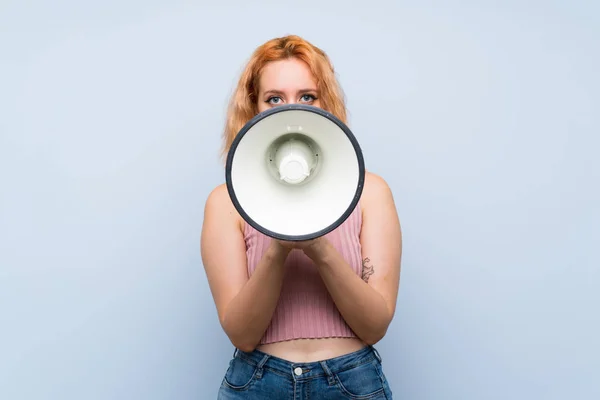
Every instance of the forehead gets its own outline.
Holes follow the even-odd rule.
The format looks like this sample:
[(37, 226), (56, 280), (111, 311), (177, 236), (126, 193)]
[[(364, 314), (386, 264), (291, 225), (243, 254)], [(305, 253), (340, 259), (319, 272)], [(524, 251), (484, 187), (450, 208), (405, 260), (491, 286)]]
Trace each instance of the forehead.
[(260, 78), (260, 91), (275, 90), (287, 90), (312, 88), (316, 89), (316, 81), (307, 64), (300, 60), (292, 58), (291, 59), (281, 60), (270, 62), (263, 68)]

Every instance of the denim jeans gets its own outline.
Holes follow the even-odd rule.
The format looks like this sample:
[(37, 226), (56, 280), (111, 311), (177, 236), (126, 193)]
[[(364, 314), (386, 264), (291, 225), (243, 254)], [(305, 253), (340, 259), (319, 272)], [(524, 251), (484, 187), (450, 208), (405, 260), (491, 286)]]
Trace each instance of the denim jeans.
[(381, 399), (392, 400), (392, 394), (381, 365), (381, 358), (374, 346), (368, 346), (358, 351), (342, 356), (322, 361), (305, 363), (293, 363), (264, 353), (257, 350), (247, 353), (236, 349), (221, 384), (217, 400), (235, 400), (239, 399), (252, 400), (308, 400), (363, 399), (376, 400)]

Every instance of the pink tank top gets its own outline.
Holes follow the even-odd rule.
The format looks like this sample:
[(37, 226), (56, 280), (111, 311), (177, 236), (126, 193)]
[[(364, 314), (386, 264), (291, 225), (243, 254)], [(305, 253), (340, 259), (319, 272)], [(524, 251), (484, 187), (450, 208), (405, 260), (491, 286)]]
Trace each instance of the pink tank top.
[[(294, 249), (288, 256), (285, 267), (286, 271), (279, 299), (271, 321), (260, 343), (264, 344), (300, 338), (350, 337), (357, 337), (344, 320), (328, 292), (312, 260), (305, 255), (301, 250)], [(359, 239), (362, 222), (360, 206), (360, 202), (344, 223), (326, 236), (356, 274), (360, 276), (362, 267), (361, 247)], [(246, 251), (249, 276), (253, 273), (272, 239), (246, 224), (245, 233)]]

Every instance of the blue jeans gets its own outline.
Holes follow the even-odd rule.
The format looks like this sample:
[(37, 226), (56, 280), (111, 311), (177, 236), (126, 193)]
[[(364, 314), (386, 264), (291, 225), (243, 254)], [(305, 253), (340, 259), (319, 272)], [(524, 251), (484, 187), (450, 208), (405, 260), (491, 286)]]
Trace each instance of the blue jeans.
[(236, 350), (223, 379), (218, 394), (218, 400), (235, 400), (239, 399), (252, 400), (266, 399), (271, 400), (307, 400), (364, 399), (375, 400), (381, 399), (392, 400), (392, 393), (382, 369), (381, 358), (374, 346), (368, 346), (358, 351), (342, 356), (318, 362), (294, 363), (266, 354), (257, 350), (249, 353)]

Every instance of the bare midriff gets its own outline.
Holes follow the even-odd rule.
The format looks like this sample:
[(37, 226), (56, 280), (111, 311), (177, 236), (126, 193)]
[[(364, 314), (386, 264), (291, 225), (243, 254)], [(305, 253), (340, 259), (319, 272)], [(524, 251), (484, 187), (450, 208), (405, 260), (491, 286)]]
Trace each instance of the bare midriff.
[(256, 349), (260, 351), (291, 362), (312, 362), (325, 360), (345, 355), (359, 350), (365, 347), (364, 342), (356, 338), (322, 338), (320, 339), (297, 339), (260, 345)]

